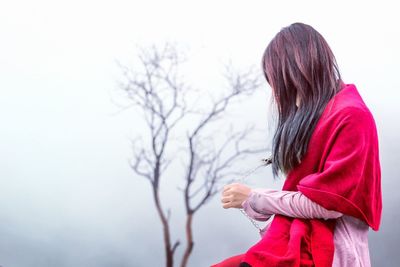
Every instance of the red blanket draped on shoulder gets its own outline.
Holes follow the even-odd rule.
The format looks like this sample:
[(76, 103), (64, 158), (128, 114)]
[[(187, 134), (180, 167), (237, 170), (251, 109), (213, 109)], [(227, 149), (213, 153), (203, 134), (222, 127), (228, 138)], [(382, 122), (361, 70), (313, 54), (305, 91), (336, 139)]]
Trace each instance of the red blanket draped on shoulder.
[[(310, 199), (329, 210), (335, 210), (347, 215), (353, 216), (364, 221), (375, 231), (379, 229), (382, 209), (381, 192), (381, 174), (379, 156), (377, 130), (373, 116), (365, 104), (355, 86), (351, 84), (347, 84), (329, 101), (316, 126), (309, 143), (308, 150), (301, 163), (288, 174), (282, 189), (301, 192)], [(242, 261), (247, 263), (254, 267), (276, 266), (283, 267), (305, 266), (328, 267), (332, 266), (334, 250), (333, 235), (335, 224), (335, 220), (292, 218), (276, 214), (270, 226), (261, 240), (247, 251)]]

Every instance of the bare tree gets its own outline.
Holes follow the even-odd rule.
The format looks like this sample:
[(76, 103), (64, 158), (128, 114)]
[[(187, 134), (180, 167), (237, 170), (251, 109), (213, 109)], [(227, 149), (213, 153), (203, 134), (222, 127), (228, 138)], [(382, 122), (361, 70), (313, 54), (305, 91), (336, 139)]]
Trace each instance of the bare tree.
[(139, 55), (140, 63), (140, 68), (133, 70), (120, 64), (126, 81), (119, 85), (124, 90), (134, 106), (140, 109), (146, 123), (150, 137), (148, 145), (136, 139), (133, 144), (134, 156), (131, 163), (131, 167), (136, 174), (145, 178), (150, 182), (155, 205), (162, 224), (166, 262), (167, 267), (174, 267), (174, 253), (180, 244), (180, 240), (172, 241), (170, 230), (170, 209), (165, 210), (160, 199), (160, 182), (166, 169), (176, 157), (167, 156), (167, 147), (173, 142), (172, 133), (184, 125), (182, 121), (189, 116), (193, 116), (191, 122), (192, 128), (186, 131), (181, 149), (185, 151), (186, 159), (183, 166), (185, 170), (183, 189), (181, 187), (186, 213), (186, 224), (185, 228), (186, 240), (183, 256), (180, 263), (180, 267), (186, 267), (194, 245), (193, 231), (192, 226), (194, 214), (216, 194), (221, 188), (221, 182), (230, 182), (229, 178), (236, 173), (231, 165), (247, 154), (258, 153), (266, 150), (245, 148), (243, 144), (247, 139), (253, 127), (249, 127), (240, 131), (234, 131), (232, 127), (228, 129), (230, 133), (222, 142), (216, 142), (214, 136), (207, 131), (220, 121), (229, 106), (241, 97), (251, 95), (260, 84), (257, 73), (251, 69), (245, 72), (239, 73), (233, 70), (231, 64), (226, 64), (224, 75), (229, 85), (228, 91), (216, 99), (212, 100), (208, 109), (201, 111), (188, 101), (187, 94), (193, 90), (182, 81), (178, 71), (180, 66), (185, 60), (174, 45), (167, 43), (160, 49), (155, 46), (146, 49), (142, 48)]

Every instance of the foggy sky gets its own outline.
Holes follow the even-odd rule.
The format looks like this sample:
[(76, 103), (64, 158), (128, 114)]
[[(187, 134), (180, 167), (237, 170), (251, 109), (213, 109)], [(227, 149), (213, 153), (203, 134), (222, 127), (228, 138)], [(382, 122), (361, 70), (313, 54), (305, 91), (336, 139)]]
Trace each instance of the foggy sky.
[[(134, 67), (137, 52), (136, 45), (161, 44), (167, 40), (176, 42), (187, 55), (189, 62), (183, 72), (192, 85), (205, 93), (221, 89), (223, 63), (230, 59), (236, 67), (259, 66), (263, 50), (280, 28), (298, 21), (311, 24), (326, 38), (336, 57), (345, 82), (354, 83), (374, 116), (378, 130), (382, 174), (383, 218), (380, 232), (370, 231), (370, 250), (373, 266), (395, 266), (400, 260), (398, 245), (400, 241), (398, 180), (400, 95), (399, 68), (399, 20), (394, 3), (387, 1), (337, 1), (328, 4), (322, 1), (250, 1), (238, 3), (231, 1), (48, 1), (17, 1), (2, 3), (0, 10), (0, 120), (2, 124), (0, 137), (0, 265), (4, 267), (62, 267), (113, 266), (124, 267), (165, 266), (160, 222), (155, 211), (148, 181), (134, 175), (127, 163), (132, 155), (130, 139), (141, 133), (143, 122), (134, 110), (121, 111), (119, 106), (128, 103), (116, 85), (123, 77), (115, 61)], [(257, 232), (238, 210), (223, 210), (218, 196), (197, 213), (194, 219), (195, 247), (189, 262), (190, 267), (208, 266), (230, 256), (244, 252), (259, 239)], [(254, 122), (259, 129), (264, 129), (267, 116), (269, 89), (266, 84), (259, 92), (236, 107), (230, 114), (241, 128), (247, 122)], [(173, 169), (165, 180), (162, 195), (164, 206), (172, 208), (172, 238), (184, 241), (182, 202), (177, 188), (181, 183), (178, 169)], [(251, 178), (249, 185), (280, 188), (282, 181), (273, 182), (270, 169), (262, 169)], [(258, 157), (249, 157), (240, 167), (243, 171), (255, 165)], [(179, 264), (183, 249), (181, 245), (174, 260)]]

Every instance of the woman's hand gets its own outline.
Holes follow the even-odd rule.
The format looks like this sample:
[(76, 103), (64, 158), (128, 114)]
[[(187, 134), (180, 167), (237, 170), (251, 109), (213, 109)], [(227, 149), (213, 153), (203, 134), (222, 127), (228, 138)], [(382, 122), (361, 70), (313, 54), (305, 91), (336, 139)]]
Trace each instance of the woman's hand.
[(242, 208), (242, 202), (248, 198), (251, 192), (251, 188), (245, 185), (238, 183), (232, 183), (232, 184), (225, 185), (223, 190), (222, 195), (221, 201), (223, 205), (223, 208), (227, 209), (228, 208)]

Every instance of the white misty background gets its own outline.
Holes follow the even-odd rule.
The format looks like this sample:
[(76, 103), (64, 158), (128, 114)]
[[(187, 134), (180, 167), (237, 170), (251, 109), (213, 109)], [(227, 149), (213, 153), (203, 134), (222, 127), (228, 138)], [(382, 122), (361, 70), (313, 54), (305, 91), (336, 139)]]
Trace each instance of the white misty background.
[[(17, 267), (34, 266), (135, 266), (164, 266), (163, 243), (160, 224), (155, 211), (148, 181), (135, 177), (129, 165), (132, 152), (130, 140), (142, 125), (132, 110), (121, 112), (114, 102), (125, 101), (117, 86), (122, 74), (116, 60), (133, 67), (138, 52), (135, 45), (163, 44), (166, 40), (176, 42), (187, 52), (188, 64), (184, 71), (186, 79), (200, 91), (214, 92), (224, 84), (221, 72), (224, 61), (231, 60), (235, 67), (242, 68), (260, 63), (263, 50), (280, 28), (296, 21), (312, 24), (327, 39), (336, 57), (345, 82), (355, 84), (374, 116), (378, 130), (382, 171), (383, 217), (381, 231), (370, 233), (370, 249), (373, 266), (395, 266), (400, 259), (397, 246), (400, 240), (399, 225), (398, 163), (399, 155), (399, 81), (397, 77), (399, 68), (399, 19), (392, 1), (339, 1), (329, 7), (321, 1), (251, 1), (244, 3), (205, 1), (21, 1), (15, 1), (0, 4), (0, 120), (2, 124), (0, 137), (0, 265)], [(222, 209), (218, 195), (198, 213), (193, 225), (196, 244), (187, 266), (200, 267), (209, 265), (232, 255), (242, 253), (259, 239), (258, 233), (239, 211)], [(264, 83), (254, 95), (228, 112), (238, 128), (252, 122), (260, 129), (267, 127), (270, 88)], [(169, 184), (161, 193), (167, 206), (173, 209), (171, 234), (181, 238), (183, 208), (179, 191)], [(279, 188), (282, 181), (273, 182), (269, 167), (258, 171), (249, 180), (250, 186), (267, 186)], [(244, 171), (258, 164), (259, 156), (253, 155), (242, 161), (238, 169)], [(180, 184), (178, 172), (175, 179), (164, 182)], [(177, 251), (177, 259), (182, 257), (182, 249)]]

